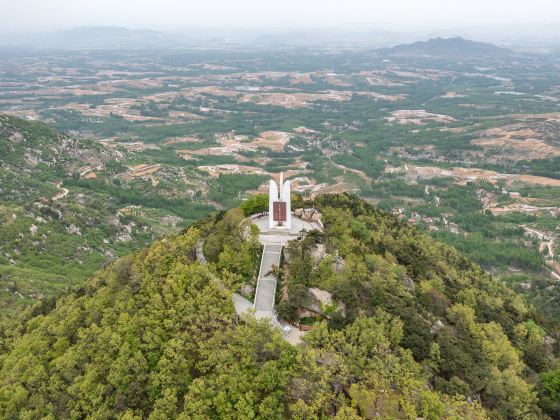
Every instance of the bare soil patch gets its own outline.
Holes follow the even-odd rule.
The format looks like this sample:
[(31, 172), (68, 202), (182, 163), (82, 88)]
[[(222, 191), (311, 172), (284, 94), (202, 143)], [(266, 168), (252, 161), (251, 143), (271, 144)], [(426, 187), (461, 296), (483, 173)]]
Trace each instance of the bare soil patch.
[(560, 186), (560, 180), (551, 178), (537, 176), (516, 174), (503, 174), (495, 171), (472, 168), (464, 168), (458, 167), (450, 169), (446, 169), (435, 167), (407, 166), (406, 176), (410, 179), (416, 179), (416, 177), (427, 179), (437, 177), (451, 177), (456, 179), (458, 183), (463, 184), (470, 181), (486, 180), (493, 183), (497, 182), (500, 179), (504, 179), (510, 186), (513, 181), (537, 185), (550, 186)]
[(197, 169), (207, 172), (213, 177), (217, 177), (224, 174), (249, 174), (268, 175), (268, 173), (261, 168), (253, 166), (249, 166), (233, 164), (222, 164), (220, 165), (205, 165), (197, 167)]
[(157, 172), (161, 169), (161, 165), (159, 164), (139, 164), (141, 165), (137, 165), (131, 166), (129, 171), (126, 175), (133, 177), (140, 177), (153, 174)]
[(546, 143), (543, 139), (538, 138), (542, 135), (532, 129), (519, 124), (504, 126), (483, 131), (480, 138), (471, 142), (474, 144), (480, 146), (486, 149), (496, 149), (496, 156), (493, 160), (498, 160), (507, 159), (516, 161), (521, 160), (543, 159), (549, 157), (560, 156), (560, 148)]
[(393, 112), (392, 112), (390, 117), (386, 117), (386, 121), (406, 125), (410, 124), (417, 125), (424, 125), (431, 122), (447, 124), (448, 123), (456, 122), (456, 119), (447, 115), (430, 113), (425, 110), (398, 110)]
[(271, 150), (278, 151), (282, 151), (292, 136), (290, 133), (279, 131), (268, 131), (260, 134), (260, 136), (254, 139), (250, 144), (256, 147), (267, 148)]

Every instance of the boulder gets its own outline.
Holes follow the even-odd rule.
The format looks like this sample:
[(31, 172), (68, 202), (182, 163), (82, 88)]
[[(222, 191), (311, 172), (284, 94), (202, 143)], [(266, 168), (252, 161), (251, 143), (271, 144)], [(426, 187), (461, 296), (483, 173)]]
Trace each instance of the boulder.
[(30, 234), (33, 236), (35, 236), (36, 235), (38, 231), (38, 227), (34, 224), (32, 224), (29, 229)]
[(439, 331), (445, 326), (442, 321), (438, 319), (432, 326), (431, 330), (430, 328), (430, 332), (431, 334), (435, 334)]
[(416, 287), (415, 283), (414, 282), (411, 277), (407, 276), (406, 276), (400, 281), (407, 290), (412, 292), (415, 291)]
[(73, 224), (70, 224), (66, 229), (69, 234), (80, 236), (82, 235), (82, 233), (79, 227), (77, 227)]
[(328, 255), (326, 250), (326, 246), (323, 244), (317, 244), (312, 248), (311, 252), (311, 256), (312, 260), (316, 263), (320, 261)]
[(333, 302), (332, 297), (332, 293), (328, 292), (328, 291), (317, 288), (310, 288), (309, 290), (309, 294), (311, 298), (319, 302), (320, 304), (328, 306), (332, 305)]

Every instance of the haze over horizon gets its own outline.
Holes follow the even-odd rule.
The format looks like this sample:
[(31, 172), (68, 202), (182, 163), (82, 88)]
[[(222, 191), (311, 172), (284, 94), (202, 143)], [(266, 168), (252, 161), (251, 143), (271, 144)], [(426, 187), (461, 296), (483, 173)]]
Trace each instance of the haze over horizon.
[(106, 0), (91, 1), (85, 0), (55, 0), (47, 2), (39, 0), (24, 0), (5, 4), (0, 19), (0, 32), (37, 32), (71, 28), (81, 26), (119, 26), (181, 32), (195, 32), (202, 28), (214, 28), (222, 32), (226, 29), (266, 32), (272, 32), (284, 29), (312, 29), (333, 27), (355, 30), (425, 31), (446, 30), (453, 28), (506, 26), (519, 24), (551, 26), (560, 20), (560, 3), (552, 0), (539, 0), (513, 3), (506, 0), (491, 1), (475, 0), (468, 2), (450, 2), (442, 0), (430, 0), (422, 2), (411, 0), (401, 0), (373, 5), (357, 0), (347, 0), (342, 7), (339, 2), (332, 0), (321, 1), (315, 0), (304, 2), (293, 0), (272, 4), (254, 0), (244, 0), (233, 2), (214, 0), (202, 2), (171, 0), (162, 0), (156, 3), (148, 0), (121, 0), (117, 2)]

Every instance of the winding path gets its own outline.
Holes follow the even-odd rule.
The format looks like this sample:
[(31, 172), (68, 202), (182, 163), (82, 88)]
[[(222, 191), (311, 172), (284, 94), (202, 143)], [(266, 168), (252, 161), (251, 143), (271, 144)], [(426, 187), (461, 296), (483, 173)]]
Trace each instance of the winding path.
[[(254, 305), (245, 298), (237, 293), (232, 293), (232, 299), (236, 313), (240, 316), (245, 313), (249, 311), (254, 309)], [(204, 265), (208, 264), (203, 251), (205, 240), (204, 238), (198, 238), (195, 248), (196, 252), (196, 258), (199, 263)], [(225, 289), (225, 287), (217, 277), (211, 274), (213, 280), (219, 284), (220, 288)]]
[(540, 254), (545, 250), (547, 250), (547, 254), (545, 257), (545, 262), (548, 266), (549, 272), (556, 281), (560, 280), (560, 275), (556, 272), (557, 266), (554, 262), (554, 258), (555, 240), (554, 236), (548, 234), (526, 226), (522, 225), (521, 226), (530, 236), (535, 237), (540, 240), (539, 249)]
[(356, 169), (344, 166), (335, 162), (331, 159), (330, 158), (331, 163), (336, 167), (339, 169), (343, 170), (344, 172), (348, 171), (356, 174), (361, 178), (367, 182), (370, 183), (372, 182), (372, 179), (363, 171)]
[(198, 261), (202, 264), (206, 264), (208, 262), (207, 261), (203, 252), (204, 243), (205, 243), (204, 239), (200, 238), (199, 238), (196, 244), (196, 257)]
[(69, 192), (70, 191), (66, 188), (63, 188), (62, 186), (62, 182), (57, 182), (55, 185), (60, 191), (55, 194), (52, 198), (53, 201), (55, 201), (63, 198), (66, 197)]

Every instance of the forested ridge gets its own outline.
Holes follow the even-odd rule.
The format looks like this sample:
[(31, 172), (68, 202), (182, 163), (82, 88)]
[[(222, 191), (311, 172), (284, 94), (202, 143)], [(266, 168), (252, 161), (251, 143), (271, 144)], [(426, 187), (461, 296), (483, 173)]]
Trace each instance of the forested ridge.
[[(429, 418), (554, 418), (559, 416), (560, 372), (557, 367), (557, 323), (547, 318), (454, 249), (348, 195), (328, 195), (306, 204), (318, 207), (324, 216), (325, 232), (312, 232), (286, 249), (283, 267), (279, 268), (280, 287), (287, 292), (278, 300), (278, 314), (290, 320), (312, 286), (329, 291), (346, 310), (316, 324), (300, 346), (291, 346), (267, 322), (236, 317), (230, 294), (253, 277), (259, 261), (254, 229), (247, 231), (240, 209), (223, 212), (196, 223), (181, 234), (158, 241), (136, 255), (123, 257), (96, 274), (92, 279), (55, 300), (47, 299), (24, 312), (17, 321), (5, 321), (0, 331), (0, 418), (266, 418)], [(208, 264), (196, 262), (195, 245), (200, 237), (206, 237)], [(324, 246), (327, 255), (319, 259), (313, 255), (319, 245)]]

